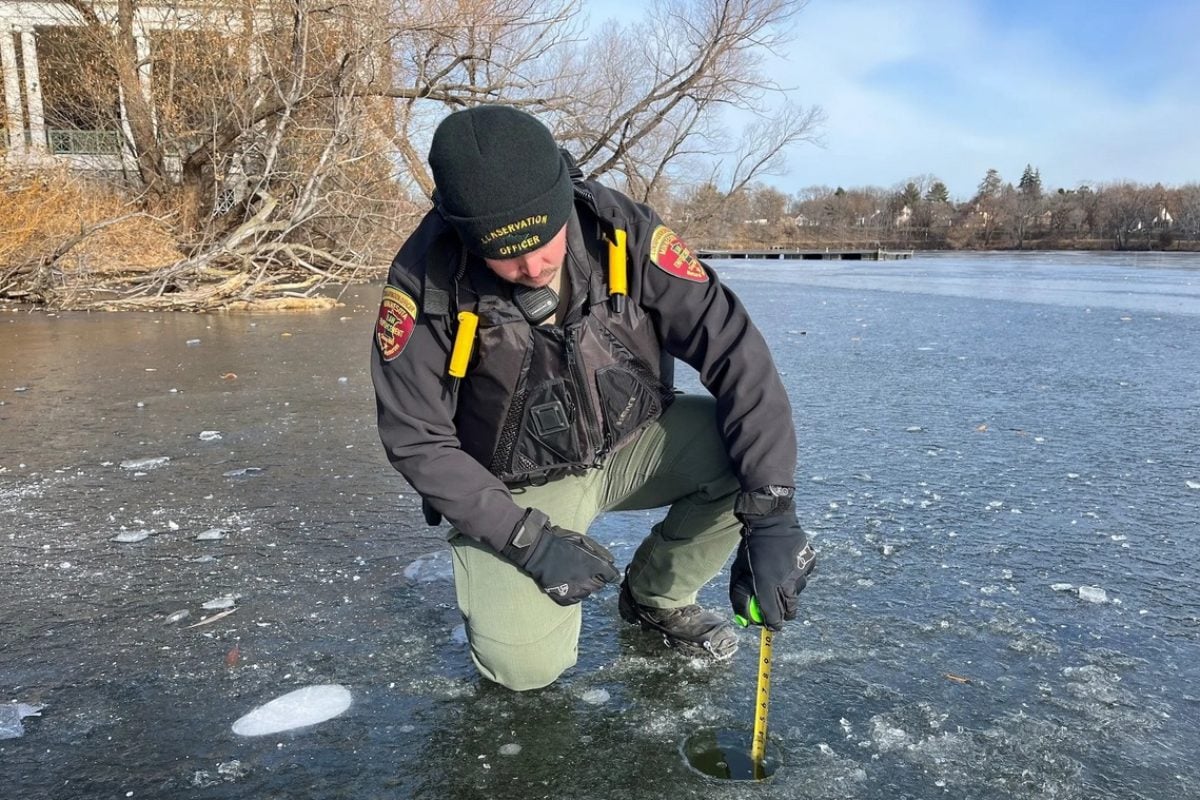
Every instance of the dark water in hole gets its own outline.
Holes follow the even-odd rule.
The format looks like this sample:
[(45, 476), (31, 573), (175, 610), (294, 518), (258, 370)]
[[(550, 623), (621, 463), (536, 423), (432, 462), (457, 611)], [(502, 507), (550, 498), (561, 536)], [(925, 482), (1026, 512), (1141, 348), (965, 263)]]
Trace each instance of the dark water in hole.
[[(465, 653), (440, 533), (421, 524), (416, 497), (387, 466), (377, 441), (366, 359), (379, 288), (351, 289), (345, 309), (290, 316), (0, 313), (0, 700), (46, 705), (21, 738), (0, 741), (0, 798), (639, 798), (1046, 798), (1175, 800), (1200, 796), (1200, 605), (1194, 566), (1200, 558), (1200, 258), (1092, 255), (927, 257), (891, 263), (731, 263), (717, 266), (756, 314), (790, 386), (802, 451), (797, 479), (803, 516), (821, 556), (799, 620), (776, 638), (769, 735), (785, 766), (770, 782), (713, 784), (685, 764), (681, 744), (699, 730), (751, 727), (758, 651), (751, 631), (733, 662), (716, 666), (663, 655), (654, 641), (618, 620), (615, 589), (588, 603), (579, 666), (550, 690), (516, 695), (478, 681)], [(301, 731), (246, 740), (229, 726), (247, 711), (295, 687), (343, 683), (355, 697), (344, 716)], [(656, 516), (642, 512), (609, 516), (592, 530), (624, 563)], [(236, 613), (200, 628), (204, 602), (236, 594)], [(714, 607), (727, 602), (720, 579), (703, 596)], [(167, 457), (154, 468), (122, 468), (122, 462)], [(122, 545), (112, 537), (142, 531), (145, 540)], [(215, 528), (224, 539), (195, 540)]]
[(752, 758), (753, 730), (702, 729), (691, 734), (684, 741), (680, 749), (684, 759), (699, 775), (719, 781), (764, 781), (773, 777), (781, 766), (778, 752), (769, 746), (759, 764)]

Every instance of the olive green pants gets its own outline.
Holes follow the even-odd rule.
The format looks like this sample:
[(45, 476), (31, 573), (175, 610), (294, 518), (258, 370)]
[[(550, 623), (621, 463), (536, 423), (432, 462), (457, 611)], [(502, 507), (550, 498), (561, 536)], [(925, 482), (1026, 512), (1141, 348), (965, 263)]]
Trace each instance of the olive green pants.
[[(671, 506), (665, 518), (654, 526), (635, 552), (627, 572), (631, 592), (639, 603), (657, 608), (673, 608), (695, 603), (698, 590), (719, 572), (737, 544), (740, 525), (731, 511), (739, 488), (715, 420), (715, 402), (707, 396), (680, 395), (662, 416), (635, 440), (610, 457), (604, 467), (539, 486), (513, 491), (516, 504), (540, 509), (556, 526), (582, 532), (604, 511), (646, 509)], [(490, 548), (452, 530), (450, 539), (458, 604), (465, 620), (472, 658), (483, 677), (517, 691), (545, 687), (576, 662), (583, 609), (593, 600), (566, 607), (557, 605), (529, 577)]]

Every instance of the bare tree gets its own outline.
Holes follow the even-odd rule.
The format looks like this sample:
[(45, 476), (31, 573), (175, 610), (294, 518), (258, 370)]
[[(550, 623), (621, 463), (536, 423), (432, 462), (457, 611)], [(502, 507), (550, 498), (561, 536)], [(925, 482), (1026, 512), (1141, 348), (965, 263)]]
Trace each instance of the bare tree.
[(1174, 210), (1175, 222), (1178, 227), (1181, 237), (1193, 240), (1200, 240), (1200, 184), (1190, 183), (1179, 188), (1175, 194)]
[(1155, 205), (1155, 193), (1150, 187), (1130, 182), (1119, 182), (1099, 187), (1097, 192), (1099, 204), (1099, 214), (1105, 235), (1113, 239), (1115, 250), (1129, 249), (1137, 238), (1149, 236), (1151, 222), (1157, 212)]
[(388, 133), (414, 187), (427, 197), (434, 187), (423, 158), (432, 125), (448, 111), (483, 103), (501, 102), (536, 112), (559, 108), (568, 101), (562, 93), (570, 89), (574, 77), (585, 70), (573, 63), (575, 41), (580, 32), (580, 0), (394, 0), (384, 32), (394, 64), (394, 83), (370, 87), (372, 91), (396, 99), (396, 126)]
[[(616, 176), (640, 199), (665, 199), (688, 184), (720, 176), (725, 200), (741, 196), (756, 178), (779, 168), (789, 145), (814, 139), (822, 112), (788, 103), (785, 92), (760, 73), (761, 59), (787, 35), (789, 21), (804, 4), (785, 0), (656, 0), (642, 22), (615, 26), (584, 42), (579, 0), (356, 0), (322, 5), (313, 0), (216, 0), (208, 4), (166, 0), (140, 6), (137, 0), (65, 0), (99, 51), (95, 92), (117, 83), (120, 113), (107, 126), (123, 132), (143, 211), (172, 226), (187, 257), (155, 273), (104, 286), (95, 303), (112, 307), (228, 305), (274, 296), (310, 295), (329, 280), (345, 280), (379, 259), (426, 207), (432, 184), (423, 159), (434, 124), (449, 110), (493, 101), (526, 108), (545, 119), (591, 174)], [(739, 142), (723, 132), (730, 110), (751, 115)], [(785, 97), (775, 113), (761, 113), (766, 92)], [(727, 169), (713, 163), (724, 155)]]
[[(728, 197), (780, 167), (785, 149), (799, 142), (814, 142), (824, 115), (818, 107), (801, 107), (788, 100), (790, 94), (761, 73), (762, 60), (788, 38), (791, 20), (806, 4), (781, 0), (654, 0), (641, 21), (615, 27), (589, 46), (586, 59), (592, 70), (576, 78), (559, 118), (559, 137), (576, 149), (582, 166), (594, 177), (618, 172), (633, 195), (646, 199), (668, 175), (702, 177), (716, 182)], [(727, 134), (732, 110), (750, 117), (739, 140)], [(775, 94), (784, 100), (774, 112), (764, 111), (766, 94)], [(728, 165), (722, 176), (712, 169), (712, 162), (723, 157)]]
[(110, 307), (229, 305), (274, 296), (310, 295), (325, 282), (352, 277), (377, 254), (375, 244), (395, 237), (395, 221), (401, 209), (388, 138), (370, 135), (391, 116), (378, 85), (388, 85), (387, 46), (382, 34), (388, 9), (371, 0), (321, 7), (311, 0), (282, 0), (277, 3), (234, 0), (207, 5), (161, 2), (141, 8), (134, 0), (120, 0), (115, 8), (88, 0), (66, 0), (74, 18), (65, 20), (98, 46), (101, 68), (93, 72), (97, 97), (114, 77), (120, 97), (119, 115), (101, 126), (124, 132), (144, 210), (172, 224), (187, 257), (149, 276), (141, 272), (109, 291), (98, 281), (94, 299), (77, 301)]

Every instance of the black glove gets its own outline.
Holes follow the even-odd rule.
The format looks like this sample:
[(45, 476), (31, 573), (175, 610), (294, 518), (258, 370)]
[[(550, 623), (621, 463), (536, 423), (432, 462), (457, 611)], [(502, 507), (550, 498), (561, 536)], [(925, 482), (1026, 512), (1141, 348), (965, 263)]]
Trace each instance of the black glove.
[[(795, 516), (791, 489), (786, 487), (769, 487), (740, 496), (735, 506), (735, 511), (744, 524), (743, 537), (731, 570), (730, 597), (735, 616), (758, 622), (775, 631), (781, 630), (783, 622), (796, 617), (798, 595), (806, 586), (808, 577), (815, 565), (815, 554)], [(751, 598), (756, 598), (761, 618), (755, 620), (750, 611)]]
[(615, 583), (620, 577), (614, 565), (614, 558), (611, 553), (588, 536), (552, 525), (546, 515), (535, 509), (529, 509), (501, 554), (532, 577), (539, 586), (557, 603), (564, 606), (575, 604), (607, 584)]

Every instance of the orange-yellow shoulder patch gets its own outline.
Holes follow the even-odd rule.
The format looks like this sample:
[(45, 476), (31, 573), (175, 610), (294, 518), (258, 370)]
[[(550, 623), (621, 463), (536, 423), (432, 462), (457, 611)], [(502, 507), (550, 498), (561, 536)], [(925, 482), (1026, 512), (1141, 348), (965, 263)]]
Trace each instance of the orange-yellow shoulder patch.
[(376, 339), (384, 361), (391, 361), (400, 355), (407, 343), (414, 328), (418, 315), (416, 303), (409, 295), (397, 288), (389, 285), (385, 287), (376, 325)]
[(708, 281), (708, 274), (683, 241), (673, 231), (660, 224), (652, 234), (650, 253), (651, 261), (661, 269), (671, 275), (695, 282), (702, 283)]

